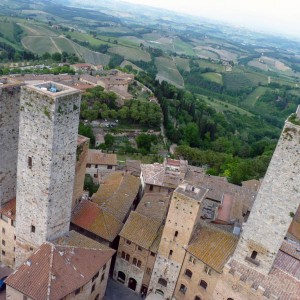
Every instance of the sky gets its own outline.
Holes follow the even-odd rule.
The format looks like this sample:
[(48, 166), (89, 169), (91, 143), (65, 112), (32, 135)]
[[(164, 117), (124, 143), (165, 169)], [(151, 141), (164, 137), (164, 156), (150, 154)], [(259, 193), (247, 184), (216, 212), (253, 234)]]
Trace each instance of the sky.
[(300, 0), (122, 0), (127, 2), (136, 3), (182, 12), (189, 14), (206, 17), (206, 18), (215, 20), (224, 21), (231, 24), (244, 26), (251, 29), (283, 34), (300, 38)]

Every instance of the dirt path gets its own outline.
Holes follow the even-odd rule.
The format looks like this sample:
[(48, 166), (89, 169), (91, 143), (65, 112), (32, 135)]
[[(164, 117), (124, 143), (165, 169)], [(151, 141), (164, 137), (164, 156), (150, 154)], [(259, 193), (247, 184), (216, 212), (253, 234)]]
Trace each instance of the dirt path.
[(50, 37), (50, 39), (53, 44), (59, 53), (62, 53), (61, 49), (58, 47), (56, 43), (52, 37)]

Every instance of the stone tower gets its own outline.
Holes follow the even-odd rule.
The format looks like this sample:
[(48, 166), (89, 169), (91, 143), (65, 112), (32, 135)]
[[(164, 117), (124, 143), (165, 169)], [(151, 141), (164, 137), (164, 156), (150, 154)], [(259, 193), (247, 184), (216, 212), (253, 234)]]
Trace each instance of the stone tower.
[(16, 188), (17, 166), (18, 145), (19, 123), (19, 114), (20, 110), (19, 106), (20, 98), (21, 84), (16, 81), (9, 78), (2, 77), (0, 80), (0, 205), (1, 205), (16, 197)]
[(295, 117), (300, 118), (299, 108), (297, 114), (289, 118), (286, 122), (276, 148), (264, 179), (259, 191), (247, 222), (243, 228), (243, 232), (234, 255), (233, 259), (247, 267), (266, 275), (270, 272), (276, 255), (285, 237), (292, 220), (292, 216), (296, 211), (300, 203), (300, 125), (300, 120)]
[(80, 104), (80, 91), (60, 84), (50, 82), (36, 85), (23, 86), (20, 101), (20, 121), (18, 167), (17, 178), (17, 207), (16, 234), (17, 238), (16, 261), (16, 267), (27, 259), (31, 252), (43, 243), (56, 238), (69, 230), (76, 159), (77, 134), (78, 128)]
[(200, 221), (202, 202), (208, 190), (203, 188), (197, 188), (188, 183), (183, 183), (174, 191), (162, 236), (158, 252), (149, 287), (149, 292), (156, 293), (163, 295), (164, 299), (171, 299), (173, 294), (180, 271), (186, 252), (183, 245), (187, 246), (192, 236), (196, 223)]

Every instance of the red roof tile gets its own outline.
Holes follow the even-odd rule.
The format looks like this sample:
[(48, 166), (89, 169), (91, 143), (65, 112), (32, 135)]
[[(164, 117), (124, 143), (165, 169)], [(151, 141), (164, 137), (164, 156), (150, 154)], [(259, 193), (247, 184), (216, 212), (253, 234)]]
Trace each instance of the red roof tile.
[(0, 211), (0, 213), (4, 215), (13, 220), (15, 220), (16, 216), (16, 199), (13, 199), (9, 201), (1, 206)]

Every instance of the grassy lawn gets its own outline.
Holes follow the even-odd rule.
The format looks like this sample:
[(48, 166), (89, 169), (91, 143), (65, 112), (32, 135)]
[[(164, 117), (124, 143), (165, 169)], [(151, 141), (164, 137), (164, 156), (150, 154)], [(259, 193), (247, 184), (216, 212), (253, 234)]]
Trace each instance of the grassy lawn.
[(240, 90), (249, 87), (255, 86), (255, 85), (244, 73), (226, 72), (228, 73), (224, 73), (223, 76), (224, 84), (228, 90)]
[(24, 47), (31, 51), (40, 55), (45, 54), (43, 53), (48, 52), (51, 54), (59, 51), (57, 49), (51, 40), (50, 37), (42, 36), (28, 36), (22, 39), (22, 41)]
[(207, 73), (202, 74), (203, 77), (208, 80), (211, 81), (215, 82), (221, 85), (223, 85), (223, 83), (222, 74), (219, 73), (209, 72)]
[(248, 95), (246, 99), (243, 103), (245, 105), (249, 107), (254, 107), (256, 102), (259, 100), (260, 96), (262, 96), (269, 88), (260, 86), (262, 87), (260, 87), (256, 88), (250, 95)]
[(126, 163), (124, 162), (128, 159), (135, 160), (139, 160), (144, 164), (150, 164), (156, 162), (160, 162), (160, 164), (163, 160), (163, 158), (156, 155), (154, 156), (150, 155), (144, 156), (140, 154), (117, 154), (117, 159), (119, 163), (122, 162)]

